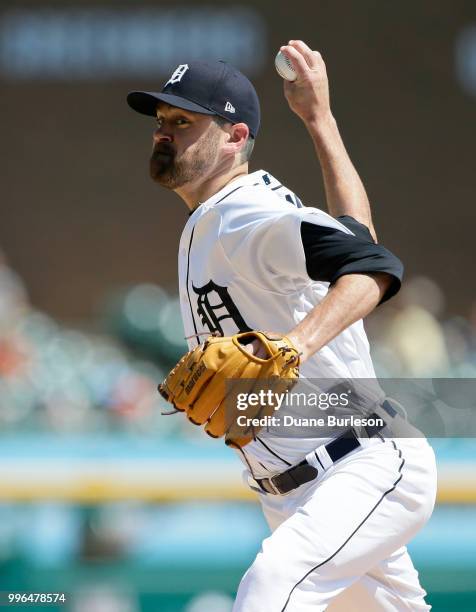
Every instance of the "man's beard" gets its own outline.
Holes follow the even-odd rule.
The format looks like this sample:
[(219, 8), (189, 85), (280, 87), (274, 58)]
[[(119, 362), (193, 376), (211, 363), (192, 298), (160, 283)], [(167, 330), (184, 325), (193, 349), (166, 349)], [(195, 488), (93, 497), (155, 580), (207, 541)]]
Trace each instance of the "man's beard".
[(155, 146), (150, 158), (149, 169), (150, 176), (154, 181), (167, 188), (173, 190), (179, 188), (188, 183), (196, 181), (199, 177), (204, 176), (207, 169), (213, 164), (217, 151), (218, 139), (213, 137), (211, 134), (207, 134), (207, 138), (199, 139), (194, 146), (189, 148), (181, 158), (177, 160), (174, 147), (168, 143), (160, 143)]

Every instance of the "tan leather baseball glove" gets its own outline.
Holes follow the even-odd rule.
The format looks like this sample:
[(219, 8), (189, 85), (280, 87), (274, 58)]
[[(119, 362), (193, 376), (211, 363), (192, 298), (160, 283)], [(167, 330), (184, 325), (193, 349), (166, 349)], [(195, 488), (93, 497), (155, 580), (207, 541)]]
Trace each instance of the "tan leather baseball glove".
[[(185, 412), (189, 420), (197, 425), (205, 424), (205, 431), (212, 437), (225, 437), (226, 443), (243, 446), (252, 440), (260, 427), (248, 423), (238, 425), (237, 417), (241, 416), (250, 419), (272, 414), (274, 407), (271, 393), (282, 393), (293, 385), (299, 376), (299, 352), (287, 337), (259, 331), (251, 331), (227, 337), (210, 337), (203, 343), (184, 355), (159, 387), (160, 394), (178, 410)], [(271, 391), (266, 400), (242, 410), (238, 409), (237, 398), (238, 394), (256, 393), (258, 389)], [(256, 340), (262, 344), (259, 354), (268, 354), (265, 358), (257, 357), (247, 350), (246, 345)]]

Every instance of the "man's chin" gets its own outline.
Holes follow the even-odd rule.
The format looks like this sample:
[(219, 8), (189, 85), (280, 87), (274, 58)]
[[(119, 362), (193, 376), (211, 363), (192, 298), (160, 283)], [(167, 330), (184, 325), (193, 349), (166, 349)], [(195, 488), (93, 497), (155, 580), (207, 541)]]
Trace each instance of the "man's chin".
[(152, 180), (162, 186), (169, 188), (173, 188), (174, 180), (173, 173), (169, 170), (171, 169), (164, 166), (164, 165), (151, 162), (149, 169), (149, 175)]
[(161, 186), (170, 190), (175, 190), (183, 185), (188, 181), (179, 178), (168, 173), (163, 173), (159, 174), (150, 174), (152, 180)]
[(164, 187), (169, 187), (172, 181), (170, 176), (163, 173), (150, 172), (149, 175), (152, 180), (156, 183)]

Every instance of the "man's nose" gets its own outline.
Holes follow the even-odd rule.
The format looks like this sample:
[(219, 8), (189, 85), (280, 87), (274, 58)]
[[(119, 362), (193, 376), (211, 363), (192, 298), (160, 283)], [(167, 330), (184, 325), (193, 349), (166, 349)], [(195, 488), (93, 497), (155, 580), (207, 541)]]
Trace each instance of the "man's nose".
[(164, 132), (164, 131), (160, 129), (156, 129), (154, 132), (153, 136), (153, 140), (155, 144), (161, 143), (164, 142), (172, 142), (173, 140), (172, 135)]

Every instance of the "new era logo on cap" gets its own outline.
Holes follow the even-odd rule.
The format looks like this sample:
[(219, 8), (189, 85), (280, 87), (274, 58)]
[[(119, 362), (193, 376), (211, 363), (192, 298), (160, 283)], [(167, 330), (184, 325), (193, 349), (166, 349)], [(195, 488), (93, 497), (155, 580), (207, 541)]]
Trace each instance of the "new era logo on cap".
[(244, 122), (249, 128), (251, 136), (256, 137), (259, 129), (260, 119), (260, 109), (258, 97), (252, 83), (240, 71), (223, 61), (205, 61), (197, 60), (179, 65), (165, 84), (161, 92), (132, 91), (127, 98), (128, 103), (135, 111), (155, 117), (158, 103), (163, 102), (176, 107), (198, 113), (221, 116), (234, 124)]

